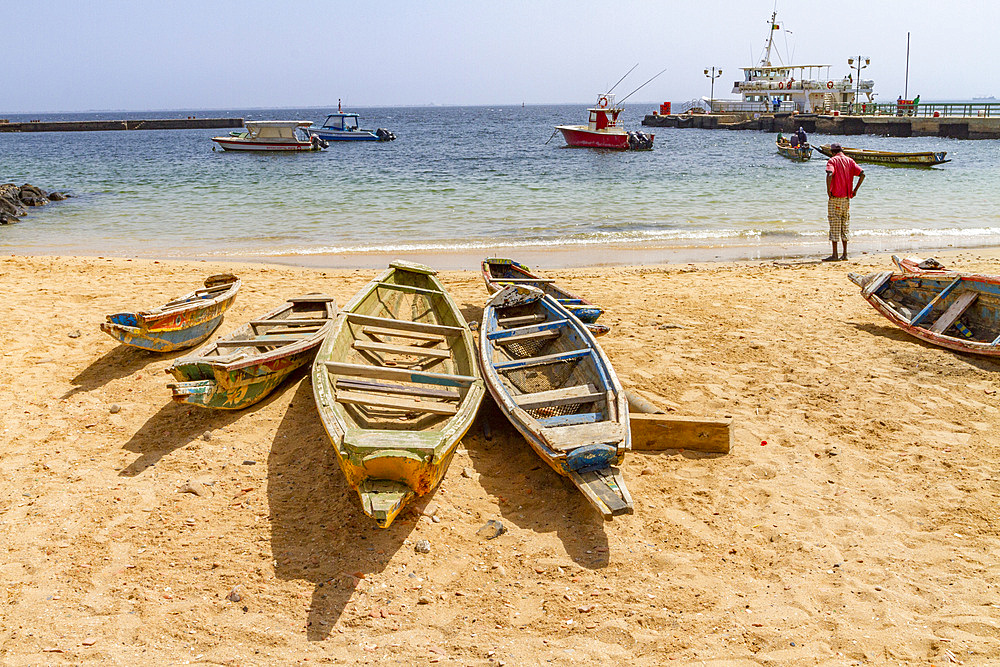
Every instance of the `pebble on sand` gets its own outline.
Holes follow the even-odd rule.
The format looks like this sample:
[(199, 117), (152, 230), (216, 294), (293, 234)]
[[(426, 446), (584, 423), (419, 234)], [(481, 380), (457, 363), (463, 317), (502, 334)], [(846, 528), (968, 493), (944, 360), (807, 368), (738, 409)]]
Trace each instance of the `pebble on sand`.
[(506, 527), (499, 521), (494, 519), (490, 519), (477, 531), (477, 535), (482, 538), (487, 540), (491, 540), (496, 538), (503, 534), (507, 531)]
[(416, 542), (414, 548), (415, 552), (424, 554), (429, 553), (431, 549), (429, 540), (424, 539)]

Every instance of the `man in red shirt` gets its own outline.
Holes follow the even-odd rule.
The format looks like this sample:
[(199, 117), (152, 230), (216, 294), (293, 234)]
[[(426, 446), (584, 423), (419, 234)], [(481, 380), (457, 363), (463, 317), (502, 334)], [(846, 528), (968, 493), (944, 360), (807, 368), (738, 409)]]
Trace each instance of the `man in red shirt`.
[[(865, 174), (855, 161), (843, 153), (841, 144), (835, 143), (831, 145), (832, 156), (826, 164), (826, 182), (828, 198), (829, 237), (832, 243), (832, 255), (822, 261), (846, 261), (850, 218), (849, 211), (850, 199), (854, 197), (865, 178)], [(843, 252), (838, 257), (837, 248), (838, 239), (842, 242)], [(854, 186), (854, 176), (859, 178)]]

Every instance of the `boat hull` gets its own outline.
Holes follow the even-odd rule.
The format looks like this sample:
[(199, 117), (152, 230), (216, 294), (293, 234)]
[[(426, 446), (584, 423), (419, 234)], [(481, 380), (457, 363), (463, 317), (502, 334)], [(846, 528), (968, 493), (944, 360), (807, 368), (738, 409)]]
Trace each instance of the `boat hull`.
[[(857, 162), (879, 164), (894, 166), (928, 167), (950, 162), (946, 157), (947, 151), (933, 152), (898, 152), (865, 150), (863, 149), (843, 148), (843, 153)], [(814, 149), (829, 157), (834, 156), (829, 145), (822, 145)]]
[(1000, 358), (1000, 276), (986, 276), (935, 271), (902, 273), (884, 272), (862, 276), (852, 273), (847, 276), (861, 288), (861, 294), (880, 314), (907, 333), (928, 343), (958, 352)]
[(274, 142), (242, 140), (235, 138), (231, 139), (217, 138), (212, 139), (225, 151), (240, 152), (301, 152), (319, 150), (311, 141), (300, 142)]
[(318, 137), (327, 141), (344, 141), (348, 142), (367, 141), (379, 141), (379, 137), (372, 132), (367, 130), (351, 131), (340, 131), (320, 129), (310, 129), (308, 134)]
[(363, 511), (374, 519), (378, 527), (388, 528), (408, 502), (433, 490), (443, 477), (459, 443), (472, 424), (486, 390), (476, 360), (474, 340), (459, 309), (430, 268), (394, 261), (390, 267), (365, 287), (346, 305), (320, 349), (312, 368), (313, 388), (318, 411), (348, 485), (357, 491)]
[(778, 153), (783, 156), (794, 161), (808, 161), (812, 156), (812, 148), (807, 145), (805, 146), (793, 147), (789, 145), (778, 143), (777, 148)]
[(562, 134), (568, 146), (573, 147), (595, 148), (613, 150), (627, 150), (629, 146), (627, 133), (623, 130), (617, 128), (608, 130), (591, 130), (585, 126), (556, 126)]
[[(605, 518), (633, 512), (632, 500), (618, 466), (631, 446), (628, 410), (625, 394), (605, 354), (587, 328), (556, 301), (535, 287), (507, 286), (491, 298), (484, 311), (480, 332), (479, 355), (487, 387), (499, 407), (536, 453), (557, 473), (569, 478)], [(524, 320), (533, 322), (522, 327)]]
[[(210, 336), (221, 323), (224, 313), (232, 304), (242, 283), (234, 276), (213, 276), (206, 280), (206, 288), (189, 294), (165, 306), (149, 311), (115, 313), (106, 316), (106, 321), (100, 324), (101, 330), (126, 345), (153, 352), (171, 352), (185, 349), (198, 345)], [(224, 291), (201, 295), (210, 283), (224, 286)], [(212, 282), (221, 280), (229, 282)]]

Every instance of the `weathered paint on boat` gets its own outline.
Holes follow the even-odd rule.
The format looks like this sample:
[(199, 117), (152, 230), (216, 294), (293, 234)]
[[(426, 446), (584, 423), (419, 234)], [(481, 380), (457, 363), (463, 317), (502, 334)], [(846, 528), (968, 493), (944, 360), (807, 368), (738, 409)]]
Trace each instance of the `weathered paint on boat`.
[(904, 331), (926, 342), (955, 351), (1000, 358), (1000, 277), (937, 271), (897, 273), (887, 271), (863, 276), (852, 273), (847, 277), (861, 288), (861, 295), (881, 314)]
[[(481, 270), (487, 288), (491, 294), (499, 292), (505, 285), (516, 284), (535, 286), (551, 296), (566, 308), (576, 317), (586, 324), (595, 323), (604, 312), (602, 308), (556, 285), (554, 281), (541, 278), (526, 265), (511, 259), (499, 258), (485, 258), (482, 263)], [(596, 335), (603, 335), (607, 330), (591, 330)]]
[[(927, 167), (952, 161), (945, 158), (947, 151), (904, 152), (882, 151), (843, 147), (843, 153), (857, 162), (882, 164), (892, 166), (910, 166)], [(829, 157), (833, 156), (830, 144), (824, 144), (814, 149)]]
[(107, 321), (101, 324), (101, 330), (123, 343), (130, 346), (157, 352), (170, 352), (193, 347), (208, 338), (221, 322), (225, 311), (231, 306), (240, 287), (240, 280), (231, 274), (219, 274), (205, 279), (205, 289), (197, 290), (150, 311), (124, 312), (105, 316)]
[[(310, 363), (323, 339), (332, 327), (337, 302), (331, 297), (311, 294), (288, 301), (274, 310), (236, 330), (233, 334), (175, 362), (165, 371), (179, 381), (168, 385), (173, 392), (173, 401), (209, 408), (228, 409), (243, 409), (263, 399), (294, 371)], [(269, 338), (278, 340), (269, 345), (263, 345)], [(303, 319), (300, 324), (288, 324), (295, 319)], [(245, 347), (233, 344), (247, 341)]]
[(344, 307), (319, 351), (312, 369), (313, 388), (319, 414), (349, 486), (357, 491), (363, 510), (381, 527), (388, 527), (410, 500), (433, 490), (445, 473), (458, 444), (472, 424), (486, 389), (476, 360), (474, 339), (458, 307), (430, 268), (398, 260), (364, 288)]
[(484, 310), (480, 332), (479, 354), (486, 386), (502, 411), (535, 451), (556, 472), (569, 478), (605, 518), (633, 512), (632, 500), (618, 466), (631, 446), (627, 397), (605, 353), (585, 326), (555, 299), (534, 287), (511, 285), (494, 295)]
[(796, 147), (792, 147), (790, 143), (777, 141), (776, 144), (778, 153), (781, 155), (794, 161), (808, 161), (812, 155), (812, 147), (808, 144)]

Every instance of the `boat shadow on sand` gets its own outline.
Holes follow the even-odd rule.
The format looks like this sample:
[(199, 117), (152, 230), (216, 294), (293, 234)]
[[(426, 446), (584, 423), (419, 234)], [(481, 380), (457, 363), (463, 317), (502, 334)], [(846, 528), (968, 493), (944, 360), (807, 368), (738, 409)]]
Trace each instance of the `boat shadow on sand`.
[(381, 529), (362, 511), (355, 491), (348, 486), (316, 411), (310, 380), (301, 381), (276, 433), (268, 459), (268, 500), (271, 519), (271, 549), (275, 563), (275, 577), (287, 581), (307, 581), (314, 585), (305, 631), (309, 641), (320, 641), (328, 636), (356, 593), (355, 606), (361, 609), (367, 606), (363, 581), (369, 576), (383, 572), (412, 531), (421, 512), (434, 493), (416, 499), (388, 529)]
[[(282, 392), (276, 391), (260, 402), (246, 409), (238, 410), (224, 410), (204, 409), (171, 401), (167, 403), (155, 414), (124, 444), (122, 448), (139, 455), (134, 461), (118, 473), (122, 477), (135, 477), (167, 455), (187, 445), (215, 429), (222, 428), (265, 406)], [(298, 371), (297, 377), (301, 377), (302, 371)]]
[(162, 361), (169, 361), (186, 353), (187, 349), (171, 353), (154, 353), (124, 345), (117, 345), (81, 371), (70, 381), (73, 386), (60, 399), (66, 399), (82, 392), (88, 392), (99, 388), (111, 382), (131, 375), (142, 370), (153, 362)]
[[(479, 475), (478, 482), (487, 493), (500, 500), (498, 506), (504, 522), (537, 534), (554, 532), (563, 544), (566, 553), (578, 566), (592, 570), (604, 568), (609, 564), (609, 550), (604, 519), (569, 480), (553, 471), (533, 450), (500, 410), (488, 392), (484, 399), (475, 425), (463, 441)], [(484, 424), (491, 436), (488, 440), (484, 435)]]
[(868, 323), (848, 322), (858, 330), (876, 336), (916, 345), (927, 350), (933, 350), (947, 353), (954, 358), (984, 371), (996, 372), (1000, 371), (1000, 362), (989, 358), (959, 352), (926, 342), (909, 334), (894, 326)]

